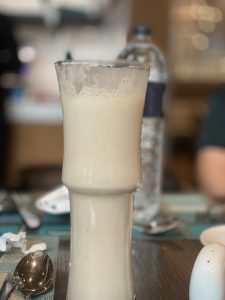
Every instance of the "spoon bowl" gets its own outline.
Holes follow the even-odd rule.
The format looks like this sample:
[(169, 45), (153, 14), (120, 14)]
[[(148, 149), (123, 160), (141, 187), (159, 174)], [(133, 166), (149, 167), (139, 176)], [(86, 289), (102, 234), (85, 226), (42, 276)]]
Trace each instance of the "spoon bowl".
[(45, 251), (38, 250), (28, 254), (21, 259), (17, 265), (13, 273), (9, 273), (4, 282), (2, 287), (0, 291), (0, 300), (7, 300), (11, 293), (14, 288), (20, 291), (25, 297), (27, 299), (31, 296), (38, 295), (43, 293), (49, 289), (52, 284), (54, 277), (53, 263), (48, 255)]
[(49, 256), (45, 252), (41, 251), (35, 251), (23, 257), (17, 265), (14, 274), (14, 284), (15, 288), (19, 290), (22, 294), (27, 295), (38, 295), (46, 291), (51, 285), (53, 281), (53, 265), (51, 260)]

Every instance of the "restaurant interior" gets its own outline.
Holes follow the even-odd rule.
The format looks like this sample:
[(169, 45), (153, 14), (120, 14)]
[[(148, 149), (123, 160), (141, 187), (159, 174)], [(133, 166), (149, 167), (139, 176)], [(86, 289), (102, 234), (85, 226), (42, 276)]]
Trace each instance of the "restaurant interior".
[[(21, 300), (23, 295), (31, 295), (6, 275), (14, 276), (21, 266), (16, 264), (27, 252), (10, 252), (12, 247), (21, 248), (34, 245), (42, 254), (48, 261), (46, 270), (40, 269), (49, 281), (43, 289), (36, 293), (48, 292), (37, 299), (48, 300), (127, 300), (134, 299), (131, 259), (133, 259), (134, 289), (138, 300), (224, 300), (225, 225), (215, 226), (225, 223), (225, 166), (224, 157), (225, 137), (223, 121), (225, 116), (222, 104), (225, 100), (225, 0), (16, 0), (0, 0), (0, 235), (0, 296), (0, 300), (8, 299), (4, 295), (7, 285), (11, 282), (10, 292), (15, 288), (12, 299)], [(96, 176), (92, 169), (86, 172), (87, 177), (84, 186), (79, 187), (80, 176), (70, 182), (69, 177), (74, 172), (82, 172), (82, 168), (73, 168), (73, 156), (79, 145), (74, 146), (71, 157), (66, 161), (69, 150), (65, 156), (63, 125), (71, 110), (62, 113), (63, 83), (59, 91), (57, 76), (60, 84), (60, 66), (65, 68), (70, 60), (85, 61), (93, 69), (93, 61), (115, 61), (132, 39), (132, 29), (136, 26), (148, 26), (144, 30), (152, 35), (152, 41), (164, 54), (166, 70), (166, 88), (163, 100), (163, 120), (164, 124), (161, 192), (159, 185), (155, 186), (157, 210), (147, 222), (138, 222), (135, 218), (135, 209), (141, 220), (144, 216), (133, 204), (141, 180), (135, 179), (135, 174), (141, 178), (140, 156), (132, 159), (132, 153), (139, 154), (140, 147), (135, 147), (135, 141), (128, 147), (133, 138), (119, 139), (129, 127), (137, 131), (124, 110), (124, 123), (118, 110), (114, 117), (119, 119), (114, 128), (106, 137), (106, 130), (113, 118), (106, 118), (100, 110), (100, 119), (105, 120), (106, 127), (100, 130), (104, 140), (110, 141), (111, 135), (124, 146), (107, 148), (110, 143), (95, 141), (98, 136), (91, 136), (90, 155), (77, 161), (78, 165), (99, 157)], [(121, 65), (99, 63), (98, 67), (113, 73), (131, 70), (141, 74), (147, 80), (145, 65)], [(216, 146), (216, 156), (203, 156), (200, 161), (199, 150), (202, 145)], [(221, 102), (216, 116), (209, 116), (215, 91)], [(82, 149), (83, 136), (77, 133), (85, 122), (78, 118), (78, 129), (71, 132), (70, 138), (79, 136)], [(112, 164), (110, 155), (121, 152), (124, 159), (119, 167), (116, 160)], [(38, 280), (34, 270), (30, 273), (22, 266), (22, 275), (31, 273), (28, 285)], [(101, 169), (107, 150), (111, 164), (107, 170)], [(96, 183), (100, 172), (103, 186), (94, 186), (88, 190), (85, 185)], [(160, 178), (153, 168), (149, 176), (149, 183)], [(129, 89), (138, 95), (141, 85), (133, 86)], [(214, 143), (209, 142), (204, 134), (210, 132)], [(114, 190), (112, 186), (115, 182), (125, 186)], [(64, 185), (62, 185), (62, 167), (65, 163), (65, 168)], [(71, 261), (76, 262), (74, 273), (69, 268)], [(131, 178), (135, 180), (131, 188), (125, 181)], [(68, 272), (73, 277), (67, 291)], [(89, 122), (83, 129), (90, 133), (92, 129)], [(66, 60), (65, 64), (58, 64), (57, 75), (54, 63)], [(119, 129), (119, 122), (131, 125)], [(116, 165), (118, 170), (118, 176), (111, 172)], [(104, 84), (111, 82), (106, 72)], [(124, 181), (117, 178), (127, 171)], [(127, 160), (134, 169), (125, 168)], [(100, 77), (96, 76), (89, 81), (97, 82)], [(152, 204), (149, 197), (146, 212)], [(42, 265), (36, 259), (31, 265)], [(74, 75), (74, 87), (79, 78)], [(118, 81), (119, 76), (114, 76), (112, 81)], [(210, 125), (213, 118), (215, 123), (210, 130)], [(97, 108), (93, 106), (93, 114), (97, 112)], [(137, 112), (131, 111), (137, 120)], [(100, 143), (103, 147), (95, 152)], [(154, 136), (160, 135), (156, 129)], [(24, 286), (27, 280), (23, 276)], [(202, 256), (196, 261), (198, 255)]]
[[(163, 190), (168, 192), (173, 191), (192, 192), (198, 190), (195, 168), (195, 160), (199, 133), (208, 108), (210, 94), (223, 80), (225, 71), (224, 4), (222, 0), (192, 0), (148, 1), (144, 0), (122, 1), (97, 1), (95, 5), (90, 1), (52, 1), (0, 0), (0, 12), (7, 17), (12, 26), (12, 32), (16, 42), (18, 62), (19, 66), (15, 67), (15, 73), (8, 72), (2, 76), (2, 88), (7, 90), (4, 113), (6, 122), (6, 131), (3, 148), (2, 187), (30, 190), (35, 189), (46, 190), (60, 183), (63, 149), (62, 116), (54, 65), (54, 61), (63, 60), (69, 51), (76, 60), (113, 60), (125, 46), (132, 26), (142, 24), (151, 27), (154, 41), (161, 49), (165, 55), (168, 69), (168, 79), (165, 100), (165, 125), (166, 131), (163, 176)], [(2, 49), (0, 58), (3, 65), (9, 54)]]

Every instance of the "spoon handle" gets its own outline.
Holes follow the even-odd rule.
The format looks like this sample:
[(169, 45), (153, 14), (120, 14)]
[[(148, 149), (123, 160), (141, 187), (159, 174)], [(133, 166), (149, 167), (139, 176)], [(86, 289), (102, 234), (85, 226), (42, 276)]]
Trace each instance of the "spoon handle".
[(0, 293), (0, 300), (7, 300), (9, 297), (14, 288), (12, 282), (12, 274), (13, 273), (9, 272), (6, 277), (1, 288)]
[(39, 227), (41, 223), (39, 216), (38, 216), (22, 205), (21, 202), (20, 198), (18, 194), (14, 192), (13, 192), (9, 195), (11, 201), (27, 226), (31, 229), (35, 229)]

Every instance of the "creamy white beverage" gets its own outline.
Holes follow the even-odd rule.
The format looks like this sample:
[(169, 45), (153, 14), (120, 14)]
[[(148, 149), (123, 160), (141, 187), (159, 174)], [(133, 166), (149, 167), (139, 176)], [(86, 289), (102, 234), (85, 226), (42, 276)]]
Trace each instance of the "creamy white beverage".
[(70, 190), (71, 220), (71, 263), (67, 296), (67, 300), (130, 300), (134, 297), (131, 260), (131, 233), (133, 198), (133, 194), (141, 179), (140, 143), (141, 123), (148, 72), (138, 67), (118, 66), (114, 67), (73, 63), (59, 63), (56, 67), (63, 106), (64, 128), (64, 143), (63, 182)]
[[(71, 264), (75, 267), (70, 269), (69, 287), (67, 295), (68, 299), (79, 300), (106, 300), (132, 300), (134, 295), (132, 280), (133, 282), (130, 252), (132, 213), (133, 205), (132, 200), (132, 196), (129, 192), (128, 194), (106, 196), (80, 195), (71, 195), (71, 207), (73, 216), (72, 225), (73, 242), (71, 245)], [(79, 230), (79, 235), (76, 234), (76, 230)]]

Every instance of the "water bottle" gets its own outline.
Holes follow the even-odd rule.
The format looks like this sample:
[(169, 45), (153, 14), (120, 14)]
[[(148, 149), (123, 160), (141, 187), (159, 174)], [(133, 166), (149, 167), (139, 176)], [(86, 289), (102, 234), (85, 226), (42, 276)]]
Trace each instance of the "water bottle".
[(150, 67), (150, 73), (146, 96), (143, 118), (141, 143), (142, 165), (142, 183), (135, 194), (134, 203), (134, 222), (145, 224), (158, 214), (160, 206), (162, 167), (164, 132), (163, 100), (167, 79), (167, 72), (165, 59), (160, 49), (152, 42), (152, 32), (150, 28), (145, 26), (138, 26), (133, 29), (132, 38), (125, 49), (121, 53), (118, 58), (121, 59), (125, 59), (128, 61), (136, 61), (143, 64), (148, 64)]

